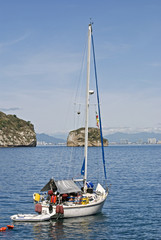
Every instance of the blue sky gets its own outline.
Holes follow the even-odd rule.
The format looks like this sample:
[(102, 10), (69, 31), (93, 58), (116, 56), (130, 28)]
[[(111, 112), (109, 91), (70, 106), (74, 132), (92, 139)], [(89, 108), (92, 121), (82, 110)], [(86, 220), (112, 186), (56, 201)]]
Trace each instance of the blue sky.
[(36, 132), (40, 133), (44, 132), (50, 134), (64, 131), (72, 126), (65, 127), (66, 120), (72, 115), (69, 109), (75, 89), (77, 79), (79, 78), (82, 58), (82, 54), (87, 38), (87, 33), (89, 20), (91, 17), (94, 23), (93, 28), (97, 61), (97, 67), (100, 89), (103, 126), (106, 133), (111, 133), (119, 130), (124, 132), (137, 131), (161, 131), (161, 13), (161, 0), (83, 0), (79, 1), (71, 0), (33, 0), (24, 1), (20, 0), (0, 0), (0, 110), (8, 114), (16, 114), (17, 116), (33, 123), (35, 127)]

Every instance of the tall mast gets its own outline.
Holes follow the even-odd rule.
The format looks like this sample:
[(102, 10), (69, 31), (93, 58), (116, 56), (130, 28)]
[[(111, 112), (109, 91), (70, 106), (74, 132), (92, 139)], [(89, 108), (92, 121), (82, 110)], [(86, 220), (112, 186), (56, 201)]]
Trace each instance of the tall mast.
[(88, 144), (88, 117), (89, 113), (88, 115), (89, 109), (89, 90), (90, 74), (90, 61), (91, 39), (92, 28), (92, 24), (89, 24), (88, 31), (88, 46), (87, 63), (87, 75), (86, 92), (86, 113), (85, 130), (85, 148), (84, 152), (85, 162), (84, 177), (83, 181), (84, 179), (84, 192), (88, 191), (87, 190), (87, 160)]

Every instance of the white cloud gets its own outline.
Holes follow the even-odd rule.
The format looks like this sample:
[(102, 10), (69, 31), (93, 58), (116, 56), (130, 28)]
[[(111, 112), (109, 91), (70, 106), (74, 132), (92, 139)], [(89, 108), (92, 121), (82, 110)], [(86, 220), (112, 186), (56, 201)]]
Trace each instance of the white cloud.
[(156, 62), (149, 64), (149, 66), (156, 67), (161, 67), (161, 62)]
[[(77, 57), (75, 55), (66, 53), (39, 53), (41, 54), (30, 55), (21, 59), (21, 60), (11, 64), (5, 65), (1, 71), (1, 78), (14, 79), (21, 78), (22, 83), (23, 81), (23, 77), (30, 76), (30, 80), (34, 81), (35, 76), (39, 76), (39, 80), (48, 80), (59, 83), (62, 80), (70, 79), (69, 78), (70, 75), (75, 73), (79, 70), (80, 64), (76, 61)], [(24, 78), (24, 81), (26, 81), (26, 78)]]
[(108, 134), (108, 135), (116, 133), (130, 133), (128, 134), (137, 133), (143, 132), (150, 133), (161, 133), (161, 127), (147, 127), (143, 128), (135, 127), (137, 128), (127, 127), (112, 127), (114, 128), (110, 127), (112, 128), (106, 128), (102, 129), (104, 130), (104, 135)]
[(103, 46), (104, 46), (104, 49), (108, 50), (110, 52), (117, 52), (115, 53), (122, 51), (130, 49), (132, 46), (130, 44), (124, 43), (115, 44), (111, 42), (105, 42)]
[(0, 52), (7, 47), (10, 46), (17, 44), (22, 41), (23, 41), (30, 36), (30, 33), (26, 33), (21, 36), (15, 39), (8, 41), (4, 42), (0, 42)]
[(16, 107), (11, 107), (9, 108), (0, 108), (0, 111), (7, 112), (13, 111), (17, 111), (21, 109), (22, 108)]
[(156, 127), (156, 132), (160, 129), (158, 125), (158, 121), (160, 121), (161, 117), (161, 111), (159, 111), (161, 104), (161, 96), (154, 96), (154, 94), (146, 94), (150, 92), (136, 92), (132, 94), (125, 93), (121, 93), (103, 95), (102, 100), (101, 109), (102, 107), (102, 113), (103, 123), (104, 129), (108, 129), (112, 132), (118, 131), (118, 127), (120, 131), (134, 131), (138, 129), (141, 130), (142, 128), (145, 132), (146, 129), (150, 130), (149, 126), (153, 126), (152, 131)]

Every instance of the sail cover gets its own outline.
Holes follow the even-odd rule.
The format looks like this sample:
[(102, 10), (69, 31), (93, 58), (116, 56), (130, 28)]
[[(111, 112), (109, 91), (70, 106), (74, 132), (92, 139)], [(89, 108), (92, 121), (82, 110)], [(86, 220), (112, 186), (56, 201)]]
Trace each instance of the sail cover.
[(57, 191), (61, 194), (66, 193), (79, 192), (81, 191), (79, 187), (75, 184), (73, 180), (59, 180), (61, 181), (56, 181), (55, 183), (57, 187)]
[(50, 179), (50, 181), (40, 190), (43, 191), (47, 191), (53, 189), (53, 191), (56, 191), (60, 193), (60, 194), (67, 193), (80, 192), (81, 190), (74, 182), (73, 180), (60, 180), (56, 181), (52, 179)]
[(50, 181), (41, 189), (41, 193), (42, 192), (50, 190), (56, 191), (57, 189), (57, 187), (55, 183), (54, 179), (50, 179)]

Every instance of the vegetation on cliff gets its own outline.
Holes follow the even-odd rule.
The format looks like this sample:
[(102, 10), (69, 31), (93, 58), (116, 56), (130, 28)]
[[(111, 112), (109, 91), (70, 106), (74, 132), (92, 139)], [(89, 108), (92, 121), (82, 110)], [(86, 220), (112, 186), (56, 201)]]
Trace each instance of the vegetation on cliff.
[(20, 119), (15, 115), (6, 115), (5, 113), (1, 112), (0, 113), (0, 147), (8, 147), (27, 146), (32, 146), (32, 147), (36, 146), (36, 133), (35, 133), (33, 124), (30, 123), (30, 121), (25, 121), (21, 119)]
[[(67, 141), (67, 146), (84, 146), (85, 142), (85, 128), (79, 128), (79, 129), (71, 131), (68, 136)], [(101, 142), (100, 131), (98, 128), (89, 128), (88, 131), (88, 146), (101, 146)], [(103, 139), (104, 146), (108, 146), (108, 141), (107, 139)]]

